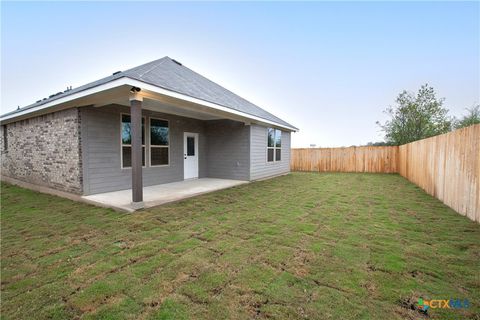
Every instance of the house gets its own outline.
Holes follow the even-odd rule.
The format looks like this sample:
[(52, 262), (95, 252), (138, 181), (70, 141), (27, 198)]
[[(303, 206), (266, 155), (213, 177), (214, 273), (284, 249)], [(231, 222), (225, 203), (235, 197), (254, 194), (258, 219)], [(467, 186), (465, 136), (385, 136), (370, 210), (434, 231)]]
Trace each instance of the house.
[(165, 57), (125, 71), (114, 73), (110, 76), (76, 88), (57, 93), (30, 105), (0, 116), (1, 126), (2, 176), (33, 184), (80, 195), (89, 195), (127, 189), (131, 189), (133, 208), (140, 208), (143, 204), (143, 187), (204, 177), (251, 181), (289, 173), (290, 147), (290, 136), (297, 128), (189, 69), (174, 59)]

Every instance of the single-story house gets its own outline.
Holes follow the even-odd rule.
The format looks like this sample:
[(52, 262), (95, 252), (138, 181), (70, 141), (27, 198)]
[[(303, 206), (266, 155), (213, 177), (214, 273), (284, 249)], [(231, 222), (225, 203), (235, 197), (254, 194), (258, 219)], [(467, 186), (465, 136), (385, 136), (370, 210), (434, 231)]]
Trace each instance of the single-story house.
[(138, 208), (143, 205), (143, 187), (203, 177), (251, 181), (289, 173), (290, 149), (290, 133), (299, 129), (193, 71), (171, 58), (165, 57), (122, 72), (116, 72), (107, 77), (73, 89), (68, 89), (1, 116), (0, 144), (2, 176), (29, 183), (80, 195), (89, 195), (127, 189), (131, 189), (133, 207)]

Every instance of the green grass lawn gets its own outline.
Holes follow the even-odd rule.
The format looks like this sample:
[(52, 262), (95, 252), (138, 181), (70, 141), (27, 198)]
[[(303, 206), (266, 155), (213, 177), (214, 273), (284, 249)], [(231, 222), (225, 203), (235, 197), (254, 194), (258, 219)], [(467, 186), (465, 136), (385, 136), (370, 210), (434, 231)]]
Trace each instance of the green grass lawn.
[(429, 309), (428, 317), (438, 319), (480, 318), (480, 226), (455, 212), (398, 175), (374, 174), (332, 174), (295, 173), (287, 176), (249, 184), (129, 215), (30, 191), (6, 184), (1, 188), (1, 261), (2, 319), (61, 319), (70, 318), (93, 319), (249, 319), (256, 318), (293, 319), (416, 319), (427, 317), (413, 309), (419, 297), (427, 299), (469, 299), (471, 306), (465, 309)]

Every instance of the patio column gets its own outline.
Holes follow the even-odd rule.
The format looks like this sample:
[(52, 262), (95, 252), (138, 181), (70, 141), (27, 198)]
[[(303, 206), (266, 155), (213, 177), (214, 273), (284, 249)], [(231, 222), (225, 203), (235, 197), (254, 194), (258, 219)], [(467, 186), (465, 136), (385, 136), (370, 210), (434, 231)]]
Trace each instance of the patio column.
[(143, 98), (138, 94), (139, 88), (132, 88), (133, 92), (130, 97), (131, 115), (131, 147), (132, 171), (131, 169), (132, 177), (132, 209), (140, 209), (144, 207), (143, 200), (143, 188), (142, 165), (142, 104)]

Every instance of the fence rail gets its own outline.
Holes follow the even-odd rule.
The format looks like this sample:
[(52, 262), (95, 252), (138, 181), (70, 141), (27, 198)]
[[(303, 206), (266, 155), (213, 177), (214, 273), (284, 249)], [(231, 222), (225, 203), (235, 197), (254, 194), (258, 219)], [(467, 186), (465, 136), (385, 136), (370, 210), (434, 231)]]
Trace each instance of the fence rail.
[(400, 146), (376, 147), (320, 148), (292, 149), (291, 166), (292, 171), (349, 172), (398, 173), (422, 188), (428, 193), (437, 198), (461, 214), (475, 221), (480, 222), (480, 123), (466, 128)]

